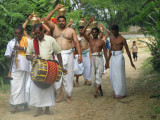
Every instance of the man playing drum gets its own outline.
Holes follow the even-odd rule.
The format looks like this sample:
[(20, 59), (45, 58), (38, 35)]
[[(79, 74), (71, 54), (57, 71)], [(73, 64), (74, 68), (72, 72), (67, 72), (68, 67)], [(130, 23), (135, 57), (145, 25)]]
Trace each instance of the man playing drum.
[[(80, 45), (78, 41), (78, 39), (76, 33), (72, 28), (66, 27), (66, 18), (63, 16), (59, 16), (57, 20), (58, 20), (58, 25), (54, 24), (54, 23), (49, 21), (52, 16), (61, 6), (59, 3), (54, 10), (50, 12), (46, 18), (46, 21), (49, 28), (54, 31), (53, 33), (53, 37), (54, 37), (61, 48), (62, 50), (61, 55), (62, 53), (63, 64), (64, 68), (68, 71), (72, 71), (74, 68), (74, 59), (72, 49), (72, 42), (74, 42), (76, 46), (78, 53), (78, 62), (80, 63), (82, 60), (82, 58), (80, 50)], [(62, 86), (64, 87), (67, 94), (67, 103), (69, 103), (71, 102), (70, 98), (71, 98), (73, 86), (74, 72), (70, 72), (66, 75), (62, 75), (62, 79), (58, 82), (55, 85), (57, 90), (58, 89), (60, 88), (60, 93), (59, 97), (56, 101), (58, 102), (62, 100), (64, 96)]]
[(30, 40), (27, 37), (23, 36), (23, 32), (24, 30), (22, 26), (17, 26), (15, 29), (15, 38), (8, 43), (7, 48), (5, 53), (5, 57), (8, 59), (10, 59), (13, 57), (14, 57), (12, 60), (13, 63), (11, 67), (11, 77), (14, 79), (10, 81), (11, 85), (11, 91), (10, 100), (10, 104), (14, 106), (13, 110), (10, 112), (14, 113), (18, 112), (18, 105), (24, 105), (25, 109), (27, 109), (28, 108), (26, 102), (27, 102), (26, 97), (26, 84), (28, 80), (30, 71), (30, 63), (26, 58), (26, 49)]
[[(49, 114), (50, 116), (51, 112), (49, 110), (49, 106), (54, 106), (55, 102), (54, 88), (54, 84), (53, 84), (49, 87), (45, 89), (42, 89), (35, 85), (33, 81), (30, 84), (30, 89), (29, 87), (30, 93), (30, 97), (29, 95), (30, 100), (29, 101), (29, 105), (30, 105), (34, 106), (38, 108), (35, 115), (34, 115), (35, 117), (40, 115), (43, 114), (43, 110), (42, 107), (46, 107), (45, 112), (45, 114)], [(65, 73), (67, 73), (67, 71), (63, 68), (61, 54), (61, 50), (55, 39), (50, 36), (46, 35), (43, 34), (42, 25), (40, 24), (35, 24), (34, 27), (34, 31), (36, 36), (38, 40), (39, 46), (39, 52), (40, 52), (38, 57), (40, 57), (42, 59), (49, 60), (53, 60), (53, 53), (57, 55), (59, 62), (60, 66), (62, 67), (62, 71)], [(34, 57), (31, 56), (34, 55), (35, 51), (34, 42), (32, 42), (34, 41), (30, 42), (29, 46), (28, 46), (26, 56), (28, 60), (33, 61)]]

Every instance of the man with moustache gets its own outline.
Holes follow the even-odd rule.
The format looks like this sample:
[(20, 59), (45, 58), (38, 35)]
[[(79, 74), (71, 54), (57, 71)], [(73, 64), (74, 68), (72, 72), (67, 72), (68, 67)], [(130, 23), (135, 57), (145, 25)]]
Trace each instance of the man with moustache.
[[(78, 39), (76, 33), (72, 28), (66, 27), (66, 18), (63, 16), (59, 16), (57, 20), (58, 20), (58, 25), (55, 24), (49, 21), (53, 14), (62, 7), (60, 4), (58, 4), (55, 9), (50, 12), (45, 19), (48, 26), (52, 31), (53, 29), (53, 37), (54, 37), (61, 48), (61, 53), (63, 61), (63, 65), (66, 70), (69, 71), (73, 70), (74, 68), (74, 59), (72, 49), (72, 42), (74, 42), (78, 52), (78, 62), (80, 63), (82, 60), (82, 58), (80, 50), (80, 45), (78, 41)], [(69, 72), (67, 75), (63, 74), (61, 80), (55, 84), (56, 88), (56, 89), (60, 89), (60, 93), (59, 98), (55, 101), (59, 102), (63, 99), (64, 95), (63, 94), (63, 88), (62, 88), (63, 86), (65, 90), (67, 95), (67, 100), (66, 98), (67, 103), (70, 103), (71, 101), (71, 97), (72, 93), (73, 85), (74, 72)]]
[[(55, 102), (54, 89), (54, 84), (53, 84), (47, 88), (46, 89), (42, 89), (37, 86), (33, 81), (31, 81), (29, 86), (29, 105), (31, 105), (37, 107), (37, 110), (34, 116), (35, 117), (36, 117), (43, 114), (43, 110), (42, 107), (46, 107), (44, 113), (50, 115), (52, 114), (49, 109), (50, 106), (54, 106)], [(59, 61), (59, 64), (62, 68), (62, 72), (68, 73), (67, 72), (64, 68), (63, 69), (61, 54), (61, 50), (55, 39), (53, 37), (43, 34), (42, 24), (35, 24), (34, 26), (34, 30), (36, 37), (38, 41), (39, 50), (39, 54), (38, 57), (47, 60), (53, 60), (53, 51), (55, 55), (56, 54)], [(31, 61), (33, 61), (33, 59), (37, 56), (33, 56), (35, 53), (36, 55), (36, 50), (34, 42), (34, 39), (28, 46), (26, 54), (27, 55), (26, 58)]]

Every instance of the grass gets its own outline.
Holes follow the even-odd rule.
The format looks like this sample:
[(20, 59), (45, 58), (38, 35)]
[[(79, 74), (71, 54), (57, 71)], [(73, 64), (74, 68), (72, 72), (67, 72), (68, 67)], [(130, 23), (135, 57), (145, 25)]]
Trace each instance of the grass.
[(154, 118), (155, 117), (157, 118), (159, 116), (160, 112), (160, 103), (159, 105), (160, 101), (160, 75), (155, 71), (154, 70), (152, 67), (151, 63), (150, 62), (153, 57), (150, 57), (146, 59), (142, 64), (141, 68), (144, 72), (143, 71), (144, 76), (143, 74), (143, 80), (139, 81), (140, 82), (146, 83), (144, 84), (150, 89), (152, 89), (151, 93), (152, 95), (150, 96), (157, 96), (153, 98), (149, 98), (154, 100), (152, 102), (149, 106), (148, 104), (149, 108), (148, 112), (149, 116), (150, 116)]
[(0, 86), (0, 91), (4, 93), (6, 93), (10, 88), (10, 84), (2, 84), (4, 85)]

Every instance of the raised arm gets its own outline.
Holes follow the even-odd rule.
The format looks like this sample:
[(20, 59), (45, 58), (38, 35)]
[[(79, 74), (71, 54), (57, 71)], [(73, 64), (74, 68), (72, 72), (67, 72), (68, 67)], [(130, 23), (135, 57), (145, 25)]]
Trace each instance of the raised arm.
[(101, 28), (102, 26), (107, 32), (103, 39), (105, 40), (105, 43), (110, 33), (110, 31), (106, 28), (105, 28), (103, 24), (101, 24)]
[(83, 29), (81, 33), (88, 42), (89, 42), (90, 38), (89, 35), (91, 34), (86, 34), (85, 32), (90, 23), (93, 21), (92, 17), (91, 17), (88, 22), (87, 24)]
[(126, 50), (126, 51), (131, 63), (131, 66), (136, 69), (135, 65), (133, 63), (131, 55), (127, 44), (126, 39), (123, 39), (123, 44)]
[(73, 24), (73, 20), (72, 17), (67, 25), (67, 27), (69, 27)]
[(42, 23), (42, 26), (45, 28), (46, 32), (45, 34), (47, 35), (51, 35), (50, 28), (42, 22), (40, 18), (36, 17), (38, 19), (39, 23)]
[(98, 27), (100, 31), (99, 38), (102, 39), (104, 34), (103, 33), (103, 28), (100, 23), (100, 27), (98, 24)]
[(52, 22), (50, 22), (50, 20), (52, 16), (56, 11), (62, 7), (62, 5), (58, 4), (55, 9), (54, 9), (49, 13), (45, 19), (45, 21), (51, 30), (53, 30), (55, 28), (55, 24)]
[(31, 40), (32, 39), (30, 35), (29, 36), (26, 30), (25, 30), (29, 20), (32, 18), (32, 15), (29, 15), (29, 16), (22, 26), (24, 29), (23, 35), (27, 37)]

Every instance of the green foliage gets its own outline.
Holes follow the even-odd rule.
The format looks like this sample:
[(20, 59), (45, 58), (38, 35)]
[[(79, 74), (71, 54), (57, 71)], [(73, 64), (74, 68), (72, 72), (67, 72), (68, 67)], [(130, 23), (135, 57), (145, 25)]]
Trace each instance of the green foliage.
[(159, 65), (160, 67), (160, 33), (159, 35), (160, 31), (160, 19), (159, 21), (160, 15), (160, 1), (158, 0), (154, 0), (146, 4), (145, 5), (139, 14), (134, 17), (130, 19), (133, 23), (134, 21), (136, 25), (137, 24), (141, 23), (141, 27), (142, 25), (145, 32), (144, 33), (145, 35), (149, 35), (151, 37), (149, 42), (143, 41), (141, 42), (145, 42), (149, 48), (153, 56), (153, 59), (151, 61), (153, 68), (159, 72), (160, 70)]
[[(119, 24), (121, 31), (127, 30), (130, 23), (128, 22), (129, 18), (139, 12), (140, 8), (140, 6), (147, 0), (142, 0), (138, 2), (136, 2), (136, 0), (105, 0), (62, 0), (63, 4), (67, 9), (66, 15), (67, 21), (67, 22), (72, 18), (75, 24), (75, 29), (79, 28), (78, 27), (78, 22), (80, 18), (81, 14), (84, 14), (86, 19), (90, 19), (88, 18), (92, 15), (94, 15), (97, 21), (103, 23), (103, 25), (105, 21), (105, 25), (109, 28), (111, 25), (115, 24)], [(9, 63), (7, 63), (4, 57), (5, 50), (8, 42), (12, 39), (14, 38), (14, 27), (18, 25), (19, 24), (23, 24), (24, 22), (27, 18), (32, 12), (34, 10), (38, 17), (43, 18), (41, 17), (46, 17), (48, 13), (54, 9), (57, 4), (61, 2), (61, 0), (9, 0), (0, 0), (0, 30), (1, 30), (0, 35), (0, 49), (1, 47), (0, 54), (0, 69), (4, 72), (0, 72), (0, 75), (2, 78), (7, 75), (9, 68)], [(28, 25), (27, 30), (30, 31), (32, 25)]]

